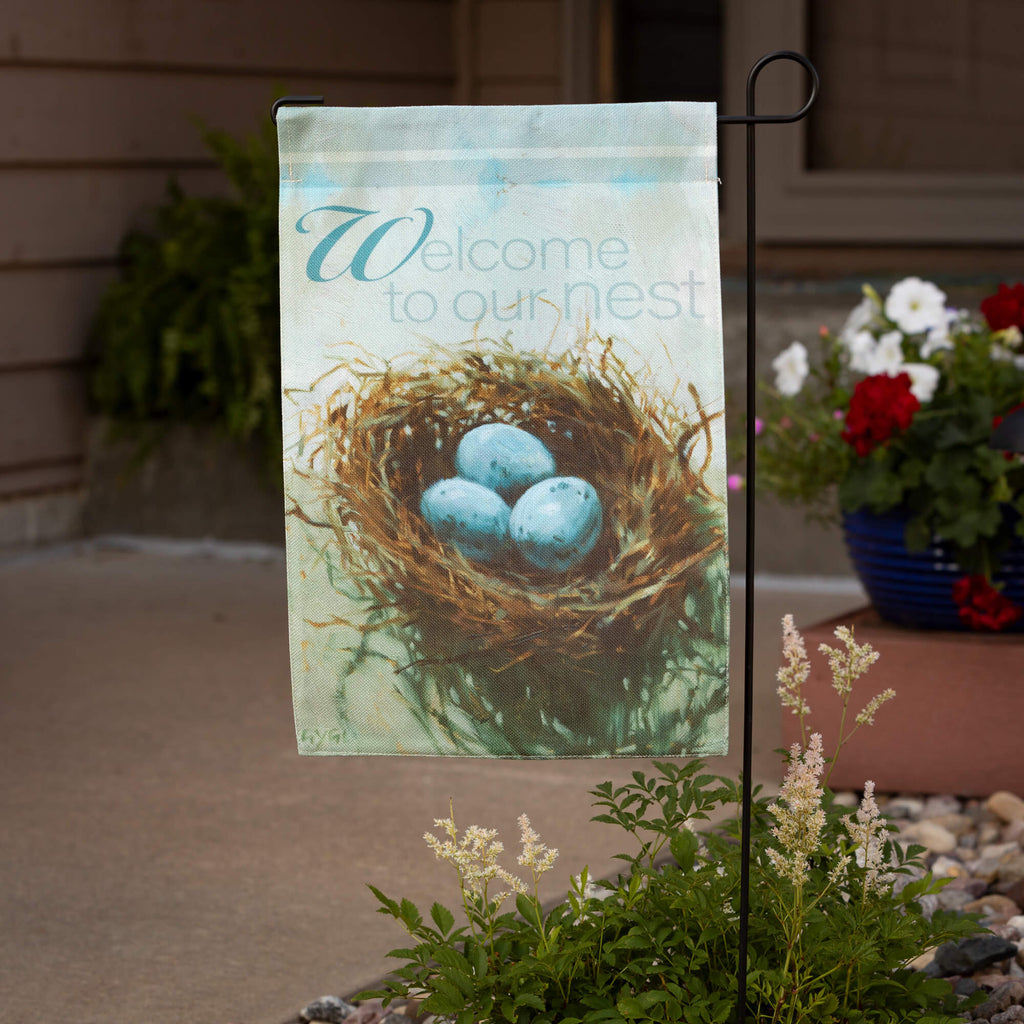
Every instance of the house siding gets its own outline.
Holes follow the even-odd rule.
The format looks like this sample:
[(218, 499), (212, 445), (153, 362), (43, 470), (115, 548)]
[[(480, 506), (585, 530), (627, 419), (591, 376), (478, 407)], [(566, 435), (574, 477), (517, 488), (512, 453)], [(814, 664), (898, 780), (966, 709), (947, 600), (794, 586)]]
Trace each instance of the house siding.
[[(565, 42), (579, 34), (567, 29), (582, 0), (310, 0), (300, 5), (244, 0), (7, 0), (6, 38), (0, 41), (0, 86), (9, 100), (0, 141), (0, 297), (5, 316), (0, 336), (0, 547), (63, 539), (83, 530), (82, 502), (86, 487), (110, 486), (110, 480), (87, 481), (90, 430), (87, 403), (87, 340), (101, 293), (116, 276), (118, 247), (127, 229), (147, 223), (173, 175), (190, 194), (217, 194), (228, 186), (203, 142), (195, 120), (239, 136), (264, 124), (275, 95), (322, 94), (331, 105), (516, 104), (566, 102), (572, 69)], [(571, 48), (586, 54), (582, 37)]]
[[(0, 87), (8, 100), (0, 144), (0, 298), (5, 314), (0, 339), (0, 503), (4, 503), (0, 543), (17, 542), (23, 524), (36, 519), (35, 513), (14, 514), (9, 503), (63, 490), (73, 499), (83, 485), (87, 439), (86, 348), (89, 326), (103, 288), (116, 274), (118, 245), (127, 228), (142, 222), (161, 198), (172, 173), (188, 191), (207, 193), (224, 190), (223, 178), (203, 145), (193, 119), (238, 134), (253, 131), (268, 114), (273, 97), (283, 92), (320, 93), (339, 106), (453, 103), (455, 90), (453, 3), (448, 0), (315, 0), (298, 5), (232, 0), (7, 0), (7, 36), (0, 44)], [(66, 525), (74, 521), (65, 508), (58, 516)]]

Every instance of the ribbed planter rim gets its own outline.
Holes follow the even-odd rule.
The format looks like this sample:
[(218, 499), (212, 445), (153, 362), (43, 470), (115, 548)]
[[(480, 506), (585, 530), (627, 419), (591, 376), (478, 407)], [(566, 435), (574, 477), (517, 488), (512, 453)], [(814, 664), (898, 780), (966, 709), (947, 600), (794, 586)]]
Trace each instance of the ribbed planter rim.
[[(909, 552), (902, 539), (907, 515), (896, 512), (880, 515), (859, 511), (842, 513), (843, 534), (852, 563), (879, 616), (890, 623), (917, 629), (967, 631), (969, 627), (960, 620), (958, 607), (951, 594), (954, 583), (965, 575), (948, 545), (936, 538), (925, 551)], [(1002, 558), (1000, 572), (995, 575), (993, 582), (1004, 585), (1003, 594), (1019, 604), (1024, 604), (1024, 540), (1016, 539)], [(1019, 632), (1024, 630), (1023, 618), (1006, 631)]]

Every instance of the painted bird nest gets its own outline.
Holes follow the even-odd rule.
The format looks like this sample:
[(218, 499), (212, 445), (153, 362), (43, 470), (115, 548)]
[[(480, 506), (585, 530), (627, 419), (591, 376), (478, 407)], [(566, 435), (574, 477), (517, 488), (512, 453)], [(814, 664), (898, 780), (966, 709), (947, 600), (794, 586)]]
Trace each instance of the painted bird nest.
[[(567, 754), (668, 753), (666, 746), (700, 754), (702, 720), (725, 706), (724, 503), (704, 482), (712, 447), (711, 419), (692, 384), (688, 389), (696, 413), (685, 414), (674, 401), (646, 393), (606, 340), (596, 357), (574, 349), (559, 355), (517, 351), (507, 342), (475, 342), (455, 351), (435, 349), (408, 366), (362, 373), (333, 399), (305, 450), (315, 449), (304, 476), (316, 486), (328, 523), (337, 537), (340, 566), (368, 608), (365, 621), (352, 624), (365, 635), (384, 629), (401, 638), (409, 658), (393, 667), (405, 694), (467, 751), (483, 742), (488, 752), (550, 757), (561, 746)], [(469, 429), (495, 421), (514, 425), (541, 439), (554, 456), (560, 475), (582, 477), (594, 486), (604, 511), (601, 537), (581, 565), (561, 573), (539, 570), (513, 551), (493, 564), (475, 562), (436, 538), (420, 512), (420, 497), (432, 483), (453, 476), (456, 446)], [(687, 696), (664, 705), (665, 690), (684, 676)]]

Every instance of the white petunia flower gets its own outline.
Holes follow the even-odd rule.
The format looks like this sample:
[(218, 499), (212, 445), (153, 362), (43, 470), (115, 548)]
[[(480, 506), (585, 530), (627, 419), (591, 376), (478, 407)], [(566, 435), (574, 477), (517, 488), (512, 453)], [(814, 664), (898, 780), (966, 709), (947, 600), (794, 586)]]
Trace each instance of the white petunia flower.
[(914, 334), (923, 332), (942, 323), (945, 317), (946, 296), (938, 287), (917, 277), (908, 277), (894, 285), (886, 299), (884, 309), (885, 315), (907, 334)]
[(940, 371), (931, 365), (922, 363), (905, 363), (902, 368), (911, 378), (911, 393), (923, 404), (932, 401), (940, 376)]
[(902, 372), (904, 359), (902, 345), (903, 335), (898, 331), (891, 331), (880, 337), (869, 361), (869, 373), (873, 375), (884, 374), (890, 376), (894, 376)]
[(840, 333), (840, 340), (849, 346), (854, 336), (864, 331), (874, 318), (877, 312), (876, 304), (870, 297), (866, 296), (849, 313)]
[(855, 372), (869, 374), (873, 372), (872, 368), (877, 344), (875, 339), (867, 330), (861, 330), (852, 335), (845, 341), (849, 356), (849, 366)]
[(798, 341), (794, 341), (791, 345), (772, 360), (772, 366), (776, 373), (775, 387), (783, 395), (792, 397), (799, 393), (809, 372), (808, 353), (804, 345)]
[(956, 310), (946, 309), (942, 320), (934, 326), (928, 329), (926, 339), (921, 346), (921, 354), (922, 358), (928, 358), (937, 351), (954, 349), (954, 344), (950, 335), (951, 328), (960, 319), (960, 315)]

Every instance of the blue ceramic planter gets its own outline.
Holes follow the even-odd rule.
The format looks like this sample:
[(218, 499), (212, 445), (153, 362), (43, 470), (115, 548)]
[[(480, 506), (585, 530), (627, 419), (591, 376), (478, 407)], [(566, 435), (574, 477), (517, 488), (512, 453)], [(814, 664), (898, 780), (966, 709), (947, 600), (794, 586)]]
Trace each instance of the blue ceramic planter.
[[(964, 573), (945, 544), (936, 542), (923, 552), (909, 552), (903, 542), (905, 518), (899, 515), (875, 515), (865, 512), (843, 513), (842, 519), (846, 543), (853, 565), (878, 614), (888, 622), (916, 629), (965, 631), (967, 627), (961, 621), (952, 594), (953, 585)], [(1017, 539), (1001, 560), (1001, 570), (994, 582), (1006, 583), (1002, 593), (1019, 604), (1024, 604), (1024, 543)], [(1006, 631), (1018, 632), (1024, 630), (1023, 618)]]

